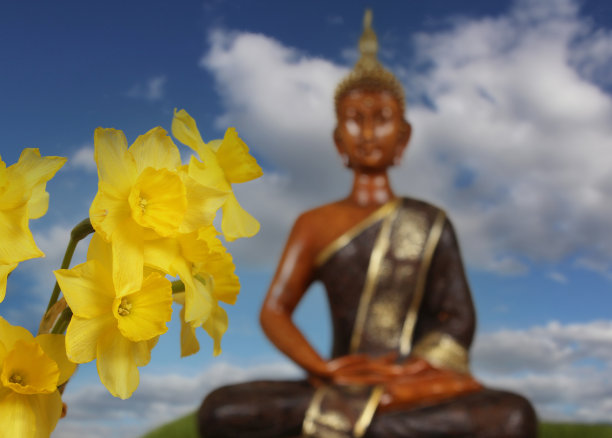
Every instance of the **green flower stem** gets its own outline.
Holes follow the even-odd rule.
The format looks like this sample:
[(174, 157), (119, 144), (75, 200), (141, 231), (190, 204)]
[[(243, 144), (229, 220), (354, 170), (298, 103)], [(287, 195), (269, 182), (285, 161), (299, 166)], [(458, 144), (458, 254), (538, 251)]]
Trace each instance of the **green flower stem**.
[[(88, 217), (74, 227), (71, 232), (71, 236), (61, 265), (61, 269), (68, 269), (69, 266), (78, 242), (94, 232), (94, 230)], [(56, 281), (46, 312), (56, 303), (59, 297), (60, 289), (59, 285)]]
[(173, 294), (183, 292), (185, 291), (185, 287), (184, 283), (180, 280), (174, 280), (176, 281), (172, 281), (172, 292)]
[(70, 307), (66, 307), (61, 314), (54, 326), (51, 332), (53, 334), (63, 334), (66, 330), (71, 319), (73, 314)]

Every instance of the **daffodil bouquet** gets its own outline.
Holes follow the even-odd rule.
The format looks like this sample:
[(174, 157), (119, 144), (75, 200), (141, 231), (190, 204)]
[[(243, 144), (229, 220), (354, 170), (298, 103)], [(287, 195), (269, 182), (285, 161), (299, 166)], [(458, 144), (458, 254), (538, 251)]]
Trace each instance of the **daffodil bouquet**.
[[(194, 331), (201, 326), (213, 339), (215, 356), (221, 352), (220, 341), (228, 326), (228, 316), (219, 303), (235, 304), (240, 286), (231, 255), (226, 250), (219, 236), (228, 241), (256, 235), (260, 224), (240, 206), (232, 190), (232, 184), (250, 181), (262, 175), (262, 170), (234, 129), (229, 127), (223, 139), (204, 143), (192, 117), (182, 110), (174, 113), (171, 129), (174, 137), (195, 151), (186, 165), (182, 163), (178, 148), (164, 129), (157, 127), (138, 137), (130, 147), (122, 130), (97, 128), (94, 134), (94, 154), (99, 176), (98, 191), (89, 210), (89, 217), (74, 228), (61, 269), (54, 271), (57, 280), (37, 336), (0, 318), (0, 437), (49, 437), (64, 410), (60, 394), (78, 364), (96, 360), (100, 380), (112, 395), (124, 399), (130, 397), (139, 384), (139, 368), (150, 362), (150, 353), (171, 318), (173, 301), (181, 304), (181, 356), (191, 355), (200, 349)], [(24, 149), (18, 162), (8, 167), (0, 158), (0, 302), (5, 298), (8, 275), (20, 262), (45, 255), (38, 248), (29, 229), (29, 220), (46, 214), (49, 200), (46, 184), (67, 160), (60, 157), (41, 157), (38, 149)], [(68, 270), (77, 243), (92, 232), (86, 261)], [(222, 211), (220, 233), (213, 224), (218, 210)]]

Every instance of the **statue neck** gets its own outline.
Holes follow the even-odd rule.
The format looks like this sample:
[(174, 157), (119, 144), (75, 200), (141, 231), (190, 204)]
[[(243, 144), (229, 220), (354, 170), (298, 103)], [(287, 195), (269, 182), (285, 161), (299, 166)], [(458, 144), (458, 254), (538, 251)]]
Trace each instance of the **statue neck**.
[(385, 171), (374, 173), (365, 173), (355, 170), (354, 173), (354, 180), (352, 190), (348, 198), (352, 202), (362, 207), (368, 207), (382, 205), (396, 197), (391, 188), (387, 172)]

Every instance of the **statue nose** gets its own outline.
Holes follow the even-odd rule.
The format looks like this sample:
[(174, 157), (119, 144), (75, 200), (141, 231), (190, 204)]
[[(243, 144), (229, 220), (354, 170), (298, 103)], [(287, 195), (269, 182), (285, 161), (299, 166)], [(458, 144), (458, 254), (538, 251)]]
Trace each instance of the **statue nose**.
[(362, 132), (362, 136), (365, 141), (371, 141), (374, 137), (374, 125), (372, 121), (366, 119), (363, 124)]

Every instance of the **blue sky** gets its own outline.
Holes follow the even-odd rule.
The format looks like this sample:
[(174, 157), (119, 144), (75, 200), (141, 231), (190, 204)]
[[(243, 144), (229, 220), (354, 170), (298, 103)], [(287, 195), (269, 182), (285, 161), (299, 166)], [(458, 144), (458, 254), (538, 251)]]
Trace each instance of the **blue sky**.
[[(93, 156), (93, 130), (99, 126), (122, 129), (130, 141), (158, 124), (169, 130), (173, 108), (185, 108), (197, 121), (205, 140), (221, 137), (227, 126), (235, 126), (264, 168), (266, 176), (237, 190), (239, 199), (263, 224), (258, 237), (231, 245), (243, 289), (237, 305), (228, 309), (231, 326), (223, 341), (223, 355), (212, 358), (212, 343), (201, 333), (202, 352), (193, 357), (179, 360), (176, 324), (162, 338), (150, 364), (141, 370), (141, 386), (129, 401), (114, 400), (97, 380), (94, 364), (82, 366), (65, 393), (70, 415), (61, 421), (54, 436), (109, 436), (134, 437), (150, 427), (194, 409), (207, 391), (218, 384), (264, 376), (296, 376), (298, 371), (270, 346), (257, 326), (257, 313), (292, 221), (301, 211), (346, 195), (350, 180), (331, 144), (333, 87), (354, 63), (365, 2), (195, 1), (181, 2), (38, 3), (14, 2), (4, 6), (0, 19), (2, 160), (12, 165), (23, 147), (39, 147), (43, 155), (64, 155), (70, 160), (48, 185), (52, 204), (46, 216), (30, 223), (36, 240), (48, 257), (22, 263), (10, 278), (6, 300), (0, 304), (0, 315), (34, 331), (52, 287), (51, 269), (58, 268), (70, 228), (86, 215), (97, 185)], [(382, 60), (402, 80), (408, 95), (407, 115), (415, 131), (403, 164), (392, 172), (396, 192), (425, 199), (446, 209), (457, 230), (479, 316), (479, 331), (472, 353), (473, 372), (489, 385), (514, 389), (531, 397), (541, 418), (593, 422), (608, 421), (612, 413), (612, 235), (608, 232), (612, 210), (612, 124), (612, 4), (605, 0), (430, 1), (426, 2), (375, 2), (374, 27), (378, 34)], [(298, 310), (297, 320), (323, 355), (327, 350), (329, 329), (322, 290), (315, 287)], [(79, 249), (74, 262), (82, 262), (85, 248)]]

